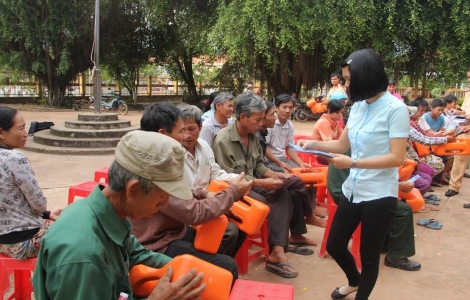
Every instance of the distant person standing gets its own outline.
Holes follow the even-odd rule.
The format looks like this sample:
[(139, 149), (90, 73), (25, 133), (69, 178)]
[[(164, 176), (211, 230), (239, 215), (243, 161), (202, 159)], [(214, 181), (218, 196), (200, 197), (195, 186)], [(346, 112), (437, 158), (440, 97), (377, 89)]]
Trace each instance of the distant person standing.
[(253, 92), (253, 85), (251, 84), (247, 84), (246, 89), (245, 87), (244, 92)]
[(344, 86), (340, 83), (341, 77), (341, 75), (337, 72), (335, 72), (330, 75), (330, 80), (332, 85), (329, 90), (325, 100), (324, 103), (328, 103), (331, 99), (331, 95), (334, 93), (335, 93), (339, 92), (347, 95), (346, 91), (346, 87)]
[(403, 100), (402, 96), (398, 93), (396, 91), (396, 84), (395, 80), (390, 80), (387, 88), (388, 92), (392, 94), (392, 96), (393, 96), (402, 101), (404, 101)]

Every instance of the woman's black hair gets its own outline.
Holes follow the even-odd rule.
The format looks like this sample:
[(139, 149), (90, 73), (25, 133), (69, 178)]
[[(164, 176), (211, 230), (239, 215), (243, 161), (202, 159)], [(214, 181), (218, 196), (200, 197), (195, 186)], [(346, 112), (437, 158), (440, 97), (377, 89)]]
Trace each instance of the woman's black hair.
[(362, 49), (354, 52), (345, 59), (341, 65), (342, 68), (347, 67), (349, 68), (350, 76), (349, 91), (350, 101), (356, 101), (365, 100), (373, 97), (379, 93), (387, 90), (388, 84), (388, 77), (385, 71), (383, 63), (378, 53), (371, 49)]
[(14, 124), (14, 119), (16, 115), (18, 112), (16, 109), (8, 107), (2, 106), (0, 106), (0, 128), (5, 131), (9, 131), (13, 126)]
[(336, 113), (340, 111), (344, 108), (344, 104), (343, 101), (333, 100), (334, 101), (330, 101), (327, 106), (327, 113)]

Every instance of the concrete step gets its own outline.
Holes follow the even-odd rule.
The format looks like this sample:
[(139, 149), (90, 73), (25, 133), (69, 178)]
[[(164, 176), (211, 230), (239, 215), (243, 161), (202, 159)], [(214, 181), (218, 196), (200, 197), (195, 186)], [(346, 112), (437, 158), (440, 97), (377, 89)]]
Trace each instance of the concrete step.
[(48, 130), (44, 130), (35, 133), (33, 138), (34, 142), (45, 145), (49, 146), (64, 147), (89, 148), (103, 148), (116, 147), (120, 139), (121, 138), (79, 138), (61, 137), (53, 135)]
[(100, 114), (88, 113), (79, 113), (78, 116), (78, 120), (82, 121), (97, 122), (117, 121), (118, 119), (118, 114), (114, 113), (104, 113)]
[(59, 125), (55, 125), (50, 128), (50, 134), (60, 137), (79, 138), (89, 138), (93, 139), (102, 138), (120, 138), (130, 131), (135, 130), (140, 128), (140, 126), (131, 126), (126, 128), (110, 129), (100, 130), (78, 129), (69, 128)]
[(63, 147), (59, 147), (47, 145), (40, 144), (35, 142), (30, 138), (23, 149), (29, 151), (41, 153), (53, 154), (66, 155), (112, 155), (115, 151), (115, 147), (99, 148), (85, 148)]
[(73, 129), (80, 129), (97, 130), (114, 129), (130, 127), (131, 126), (131, 122), (127, 120), (110, 121), (102, 122), (83, 121), (77, 120), (73, 120), (75, 121), (65, 121), (65, 127)]

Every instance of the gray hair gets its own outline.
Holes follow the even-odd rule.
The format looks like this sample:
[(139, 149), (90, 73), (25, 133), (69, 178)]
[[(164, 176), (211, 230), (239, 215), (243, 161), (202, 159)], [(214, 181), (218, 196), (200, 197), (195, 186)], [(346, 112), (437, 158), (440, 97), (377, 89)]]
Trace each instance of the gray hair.
[(213, 102), (215, 110), (216, 110), (216, 105), (219, 104), (223, 105), (227, 101), (235, 99), (233, 98), (235, 97), (231, 94), (226, 92), (221, 92), (223, 93), (219, 93), (214, 100), (214, 102)]
[(243, 93), (238, 95), (236, 100), (235, 111), (235, 115), (238, 121), (242, 112), (249, 118), (253, 113), (258, 113), (265, 112), (266, 108), (266, 104), (264, 100), (260, 97), (252, 93)]
[(202, 112), (197, 106), (184, 103), (178, 105), (178, 107), (181, 111), (183, 116), (183, 120), (186, 121), (189, 119), (193, 119), (198, 125), (201, 125)]
[(115, 192), (120, 192), (125, 190), (127, 183), (131, 180), (138, 179), (142, 187), (144, 194), (148, 193), (153, 189), (157, 187), (153, 182), (147, 179), (141, 177), (129, 171), (120, 165), (117, 161), (113, 161), (108, 171), (108, 177), (109, 183), (108, 185), (111, 190)]

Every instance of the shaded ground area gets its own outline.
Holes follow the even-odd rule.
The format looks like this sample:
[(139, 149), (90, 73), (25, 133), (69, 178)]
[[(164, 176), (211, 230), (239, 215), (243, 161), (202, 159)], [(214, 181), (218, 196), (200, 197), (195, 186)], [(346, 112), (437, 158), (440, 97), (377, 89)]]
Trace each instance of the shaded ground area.
[[(465, 179), (459, 195), (448, 199), (444, 195), (447, 187), (435, 188), (435, 193), (441, 200), (440, 211), (434, 212), (415, 214), (415, 222), (421, 218), (427, 219), (434, 218), (444, 224), (443, 230), (432, 230), (419, 226), (415, 226), (417, 253), (412, 259), (422, 263), (422, 269), (417, 272), (408, 272), (384, 267), (382, 254), (379, 278), (370, 299), (390, 300), (395, 299), (405, 300), (424, 299), (470, 299), (468, 270), (470, 266), (470, 259), (467, 255), (470, 244), (470, 240), (465, 235), (470, 227), (470, 209), (463, 209), (463, 204), (470, 201), (470, 179)], [(41, 187), (48, 198), (50, 209), (66, 206), (69, 186), (93, 179), (94, 171), (113, 162), (113, 155), (95, 156), (64, 156), (25, 152), (31, 161)], [(311, 256), (302, 256), (290, 253), (288, 255), (291, 262), (300, 273), (296, 279), (284, 279), (264, 270), (264, 258), (259, 258), (250, 264), (249, 273), (241, 278), (253, 280), (291, 284), (295, 285), (295, 300), (330, 299), (330, 294), (336, 286), (344, 284), (346, 280), (336, 263), (329, 257), (322, 259), (318, 258), (319, 246), (313, 247), (315, 254)], [(50, 111), (21, 111), (27, 123), (34, 121), (52, 121), (58, 125), (63, 125), (65, 120), (76, 119), (79, 112), (62, 110), (58, 112)], [(320, 244), (323, 234), (323, 229), (310, 226), (307, 236), (315, 240)], [(295, 123), (297, 134), (310, 134), (313, 123)], [(141, 113), (132, 111), (122, 119), (131, 120), (132, 125), (138, 125)]]

